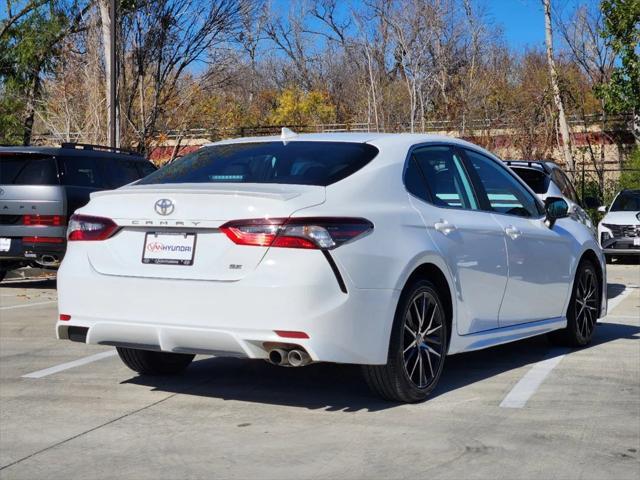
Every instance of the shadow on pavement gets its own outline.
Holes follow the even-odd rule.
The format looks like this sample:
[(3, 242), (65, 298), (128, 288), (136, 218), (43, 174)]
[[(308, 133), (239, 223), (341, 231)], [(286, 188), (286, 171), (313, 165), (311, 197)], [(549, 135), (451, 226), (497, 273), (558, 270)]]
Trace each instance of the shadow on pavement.
[[(358, 365), (316, 364), (301, 368), (284, 368), (274, 366), (262, 361), (226, 358), (206, 358), (193, 363), (184, 375), (176, 377), (158, 377), (144, 376), (134, 377), (123, 382), (151, 387), (157, 390), (197, 396), (275, 405), (290, 406), (316, 410), (352, 412), (363, 410), (373, 412), (396, 407), (400, 404), (380, 400), (369, 391), (362, 377)], [(480, 351), (456, 355), (448, 357), (439, 385), (431, 398), (436, 397), (517, 368), (559, 355), (571, 354), (571, 349), (551, 347), (545, 337), (541, 336)], [(593, 342), (589, 348), (618, 339), (637, 338), (640, 331), (638, 326), (604, 322), (599, 324)]]
[(618, 296), (623, 293), (626, 289), (626, 285), (622, 284), (612, 283), (608, 283), (607, 286), (607, 294), (608, 300), (610, 300)]

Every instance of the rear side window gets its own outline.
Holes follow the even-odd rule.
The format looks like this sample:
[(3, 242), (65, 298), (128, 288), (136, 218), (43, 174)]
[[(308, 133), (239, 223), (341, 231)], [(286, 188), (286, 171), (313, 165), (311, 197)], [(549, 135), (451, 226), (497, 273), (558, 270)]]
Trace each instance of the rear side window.
[(378, 153), (377, 148), (363, 143), (293, 141), (287, 143), (279, 142), (243, 143), (205, 147), (166, 166), (143, 179), (139, 184), (188, 183), (247, 183), (292, 184), (326, 186), (346, 178), (370, 162)]
[(139, 161), (135, 162), (140, 174), (140, 178), (144, 177), (156, 171), (157, 170), (155, 166), (149, 162), (147, 161)]
[(512, 169), (533, 191), (537, 194), (545, 194), (548, 189), (550, 180), (546, 173), (540, 170), (529, 168), (524, 168), (512, 167)]
[(111, 186), (115, 188), (131, 183), (138, 180), (143, 176), (141, 171), (138, 168), (138, 162), (131, 160), (117, 160), (105, 160), (103, 164), (103, 168)]
[(4, 154), (0, 156), (0, 184), (29, 185), (59, 185), (57, 171), (55, 160), (51, 157), (20, 155), (8, 156)]
[(96, 158), (76, 157), (65, 157), (60, 159), (64, 169), (63, 182), (65, 185), (74, 186), (96, 188), (105, 188), (105, 183), (102, 177), (102, 173), (99, 168), (98, 164), (101, 160)]
[(412, 154), (412, 159), (418, 166), (431, 194), (431, 200), (434, 205), (453, 208), (477, 209), (478, 207), (474, 192), (461, 160), (449, 146), (428, 146), (415, 149)]

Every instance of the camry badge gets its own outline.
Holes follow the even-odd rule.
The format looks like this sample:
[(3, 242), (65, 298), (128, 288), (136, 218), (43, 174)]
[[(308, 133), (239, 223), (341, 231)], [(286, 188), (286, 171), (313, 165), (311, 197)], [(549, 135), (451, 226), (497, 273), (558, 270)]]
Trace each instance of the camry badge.
[(156, 202), (154, 207), (156, 212), (160, 215), (166, 216), (171, 214), (175, 210), (175, 206), (173, 202), (169, 199), (161, 199)]

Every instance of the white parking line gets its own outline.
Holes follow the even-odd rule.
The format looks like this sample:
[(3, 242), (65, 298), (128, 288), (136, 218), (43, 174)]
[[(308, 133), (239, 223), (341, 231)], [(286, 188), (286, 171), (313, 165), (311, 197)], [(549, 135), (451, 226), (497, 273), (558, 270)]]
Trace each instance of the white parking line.
[(18, 305), (8, 306), (4, 307), (0, 307), (0, 310), (8, 310), (13, 309), (24, 308), (42, 305), (57, 303), (57, 301), (53, 300), (55, 301), (38, 302), (34, 303), (30, 303)]
[[(508, 408), (523, 408), (527, 402), (535, 393), (545, 379), (557, 365), (561, 362), (565, 355), (559, 353), (558, 355), (548, 358), (537, 363), (524, 375), (506, 396), (501, 403), (499, 407)], [(635, 285), (627, 288), (608, 303), (608, 312), (613, 311), (632, 291)]]
[(22, 378), (41, 378), (72, 368), (90, 363), (113, 356), (117, 354), (117, 350), (110, 350), (69, 362), (27, 374), (23, 375)]
[(565, 355), (560, 353), (559, 355), (546, 359), (535, 364), (518, 382), (502, 401), (499, 407), (508, 408), (523, 408), (549, 374), (561, 361)]

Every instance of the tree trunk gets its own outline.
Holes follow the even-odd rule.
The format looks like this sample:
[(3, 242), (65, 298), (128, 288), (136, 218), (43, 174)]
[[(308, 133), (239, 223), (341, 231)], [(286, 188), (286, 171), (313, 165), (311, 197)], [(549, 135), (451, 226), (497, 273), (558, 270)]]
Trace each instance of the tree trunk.
[(553, 39), (551, 17), (551, 8), (550, 4), (551, 0), (542, 0), (545, 14), (545, 28), (546, 50), (548, 66), (555, 105), (558, 112), (559, 126), (562, 142), (562, 147), (567, 173), (572, 181), (574, 181), (575, 167), (571, 149), (571, 139), (558, 82), (558, 77), (553, 54)]
[(36, 100), (40, 93), (41, 84), (40, 73), (41, 68), (38, 64), (38, 67), (34, 69), (33, 76), (31, 80), (29, 88), (26, 93), (26, 101), (22, 124), (23, 126), (23, 145), (28, 147), (31, 143), (31, 141), (35, 116)]
[(116, 67), (111, 64), (111, 47), (110, 30), (111, 26), (110, 5), (110, 0), (98, 0), (98, 4), (100, 13), (102, 34), (102, 42), (104, 58), (105, 74), (105, 82), (104, 82), (107, 111), (107, 134), (108, 142), (111, 143), (111, 122), (109, 114), (112, 102), (116, 100), (111, 98), (110, 82), (111, 74), (111, 69)]

